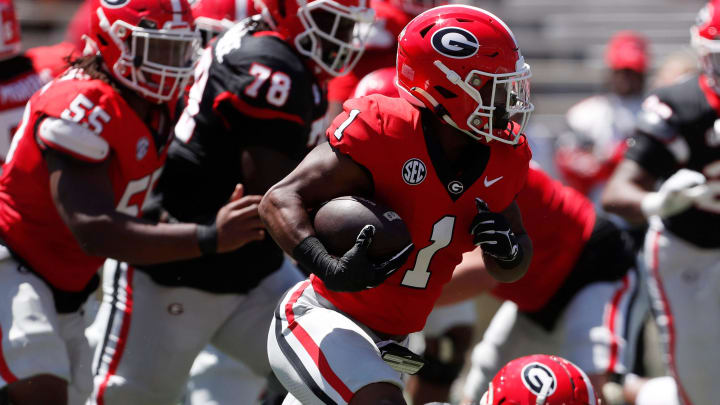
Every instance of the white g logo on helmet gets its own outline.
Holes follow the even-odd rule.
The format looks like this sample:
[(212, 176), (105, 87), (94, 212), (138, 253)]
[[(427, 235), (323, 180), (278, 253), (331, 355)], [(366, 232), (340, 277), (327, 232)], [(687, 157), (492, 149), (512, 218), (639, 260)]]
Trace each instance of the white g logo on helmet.
[(476, 37), (470, 32), (464, 29), (456, 27), (448, 27), (437, 30), (432, 36), (431, 44), (436, 51), (445, 56), (458, 59), (467, 58), (476, 54), (479, 48), (479, 43)]
[(128, 2), (129, 4), (129, 0), (102, 0), (101, 2), (104, 7), (111, 8), (119, 8), (125, 6)]
[(525, 366), (522, 370), (522, 382), (528, 389), (536, 395), (543, 393), (546, 397), (551, 395), (555, 390), (557, 386), (557, 381), (556, 377), (548, 367), (541, 363), (537, 362), (533, 362)]

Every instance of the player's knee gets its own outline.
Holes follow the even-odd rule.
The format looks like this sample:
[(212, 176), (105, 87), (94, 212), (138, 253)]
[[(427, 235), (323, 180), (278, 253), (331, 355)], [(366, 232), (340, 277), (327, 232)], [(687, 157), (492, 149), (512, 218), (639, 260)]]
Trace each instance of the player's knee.
[[(67, 404), (67, 381), (57, 376), (47, 374), (43, 374), (19, 380), (6, 387), (7, 395), (7, 404), (18, 405), (63, 405)], [(4, 404), (1, 399), (0, 404)]]
[(407, 405), (403, 396), (401, 389), (397, 386), (393, 384), (380, 382), (382, 383), (374, 383), (363, 387), (354, 394), (348, 405)]

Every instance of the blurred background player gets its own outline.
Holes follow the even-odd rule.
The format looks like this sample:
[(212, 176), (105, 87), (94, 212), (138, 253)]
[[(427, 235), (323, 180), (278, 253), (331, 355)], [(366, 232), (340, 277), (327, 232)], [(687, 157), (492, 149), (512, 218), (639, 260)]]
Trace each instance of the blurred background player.
[[(249, 16), (257, 14), (253, 0), (194, 0), (190, 2), (196, 28), (200, 31), (203, 49), (211, 39), (233, 26), (237, 22)], [(91, 13), (90, 0), (83, 0), (70, 21), (65, 36), (65, 41), (74, 45), (78, 51), (82, 51), (85, 45), (84, 35), (88, 34)]]
[[(248, 193), (262, 194), (294, 168), (307, 153), (311, 124), (327, 110), (324, 87), (328, 78), (347, 73), (362, 53), (363, 42), (356, 24), (372, 22), (372, 13), (361, 0), (317, 0), (302, 4), (292, 0), (268, 0), (255, 3), (261, 14), (241, 21), (223, 33), (204, 50), (195, 72), (195, 79), (187, 98), (179, 102), (183, 112), (175, 128), (175, 141), (171, 144), (166, 166), (156, 188), (170, 221), (188, 221), (212, 224), (216, 212), (232, 194), (236, 184), (241, 181)], [(269, 236), (227, 254), (209, 254), (201, 258), (152, 266), (138, 266), (130, 284), (134, 295), (131, 317), (121, 313), (128, 303), (120, 299), (106, 300), (98, 316), (98, 323), (107, 325), (103, 334), (124, 341), (124, 350), (134, 356), (123, 356), (111, 345), (99, 345), (96, 355), (100, 365), (96, 378), (96, 401), (106, 404), (176, 404), (185, 391), (187, 376), (198, 353), (208, 344), (242, 362), (258, 376), (267, 378), (271, 373), (266, 350), (267, 332), (277, 302), (284, 292), (304, 277)], [(106, 267), (105, 284), (110, 285), (125, 265), (113, 268)], [(101, 396), (98, 383), (112, 379)], [(114, 369), (107, 365), (109, 358), (114, 358)]]
[(487, 390), (477, 404), (482, 405), (597, 405), (601, 404), (588, 377), (582, 369), (571, 362), (561, 357), (553, 355), (536, 354), (517, 358), (507, 363), (492, 379)]
[(595, 95), (583, 100), (569, 109), (566, 115), (566, 121), (569, 131), (559, 136), (555, 158), (555, 163), (564, 182), (588, 196), (599, 205), (599, 197), (606, 181), (620, 160), (625, 149), (625, 141), (634, 131), (635, 117), (640, 110), (648, 69), (650, 65), (647, 41), (643, 34), (632, 31), (621, 31), (614, 34), (606, 46), (605, 63), (607, 67), (607, 93)]
[(664, 359), (671, 374), (676, 379), (678, 400), (684, 405), (712, 403), (718, 399), (713, 376), (720, 371), (716, 347), (720, 336), (720, 325), (707, 320), (717, 318), (720, 309), (717, 298), (720, 287), (720, 209), (718, 198), (720, 191), (720, 137), (716, 123), (720, 115), (720, 41), (717, 35), (720, 28), (720, 3), (712, 0), (702, 8), (691, 30), (691, 43), (697, 52), (702, 69), (700, 73), (669, 86), (653, 90), (645, 100), (637, 122), (637, 132), (624, 158), (612, 176), (603, 195), (603, 207), (633, 223), (650, 223), (644, 245), (643, 266), (649, 278), (654, 313), (664, 346)]
[[(173, 103), (191, 74), (199, 38), (194, 31), (188, 3), (162, 0), (126, 0), (111, 5), (95, 0), (90, 39), (92, 52), (72, 62), (73, 68), (45, 86), (29, 100), (7, 157), (0, 180), (0, 233), (3, 243), (0, 277), (3, 303), (0, 307), (0, 329), (2, 333), (2, 395), (13, 404), (83, 404), (92, 387), (89, 347), (84, 336), (84, 321), (79, 307), (97, 286), (97, 270), (106, 256), (137, 263), (152, 263), (199, 256), (208, 245), (206, 229), (196, 224), (161, 224), (136, 218), (141, 215), (148, 192), (157, 179), (166, 156), (172, 120), (166, 103)], [(254, 206), (259, 200), (258, 196), (242, 197), (239, 189), (234, 200), (218, 212), (216, 236), (212, 241), (218, 250), (227, 251), (264, 235)], [(118, 349), (124, 342), (114, 341)]]
[(369, 31), (365, 54), (350, 74), (331, 80), (328, 87), (328, 99), (329, 103), (327, 116), (329, 123), (342, 111), (342, 104), (352, 96), (360, 80), (373, 71), (387, 67), (394, 67), (397, 50), (397, 39), (400, 32), (414, 16), (425, 10), (440, 4), (446, 4), (446, 2), (438, 0), (419, 1), (411, 0), (370, 0), (370, 7), (374, 9), (376, 14), (376, 20), (372, 25), (368, 25), (363, 28)]
[(68, 63), (65, 58), (70, 57), (74, 47), (68, 43), (61, 43), (56, 45), (37, 47), (22, 51), (20, 27), (12, 0), (0, 0), (0, 164), (4, 161), (9, 148), (12, 136), (20, 123), (25, 105), (33, 93), (67, 68)]
[(470, 369), (465, 381), (463, 404), (477, 403), (493, 375), (510, 359), (535, 352), (556, 354), (570, 359), (587, 371), (600, 397), (605, 383), (632, 368), (635, 341), (647, 309), (634, 266), (635, 256), (630, 237), (606, 218), (596, 213), (592, 202), (573, 189), (553, 179), (536, 167), (531, 166), (525, 186), (516, 198), (528, 233), (533, 242), (535, 255), (529, 270), (521, 280), (508, 284), (498, 284), (485, 274), (483, 260), (477, 252), (467, 254), (444, 290), (438, 304), (452, 303), (472, 297), (487, 289), (496, 297), (506, 301), (498, 310), (480, 342), (473, 351)]
[[(482, 9), (466, 6), (439, 6), (414, 17), (399, 38), (397, 61), (401, 99), (374, 95), (349, 100), (327, 132), (328, 143), (317, 146), (290, 175), (272, 187), (261, 202), (260, 212), (275, 240), (313, 275), (287, 292), (278, 307), (268, 338), (268, 350), (273, 371), (290, 392), (285, 403), (403, 404), (401, 373), (413, 374), (418, 364), (407, 358), (417, 358), (404, 348), (408, 333), (419, 331), (463, 252), (481, 246), (490, 273), (504, 281), (515, 281), (525, 273), (533, 249), (524, 231), (514, 197), (524, 183), (530, 156), (522, 131), (533, 106), (528, 100), (530, 71), (509, 28), (495, 16)], [(393, 208), (405, 221), (415, 246), (407, 258), (407, 248), (385, 263), (372, 263), (366, 253), (375, 229), (366, 225), (358, 236), (355, 246), (340, 258), (330, 255), (315, 234), (307, 213), (334, 196), (363, 195)], [(403, 361), (392, 363), (392, 354), (399, 354)]]

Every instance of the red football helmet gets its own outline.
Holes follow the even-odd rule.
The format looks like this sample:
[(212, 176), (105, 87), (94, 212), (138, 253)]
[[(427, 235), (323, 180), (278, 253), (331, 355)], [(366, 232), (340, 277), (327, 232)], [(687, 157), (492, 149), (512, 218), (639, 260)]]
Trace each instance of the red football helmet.
[(560, 357), (549, 355), (530, 355), (513, 360), (504, 366), (496, 375), (490, 383), (489, 388), (480, 401), (480, 405), (595, 405), (599, 402), (589, 379), (583, 371), (572, 363)]
[(396, 81), (396, 70), (393, 66), (376, 70), (364, 76), (358, 83), (354, 92), (353, 97), (356, 98), (372, 94), (381, 94), (390, 97), (400, 97), (395, 83)]
[(710, 83), (717, 92), (720, 93), (720, 2), (712, 0), (703, 7), (699, 12), (696, 18), (695, 24), (690, 28), (691, 36), (691, 44), (698, 54), (700, 58), (701, 66)]
[(260, 11), (267, 23), (289, 43), (294, 44), (299, 53), (309, 58), (318, 68), (315, 73), (320, 75), (324, 72), (332, 76), (339, 76), (350, 72), (363, 53), (367, 30), (359, 30), (361, 23), (371, 24), (375, 16), (373, 10), (368, 8), (365, 0), (256, 0), (255, 8)]
[(21, 49), (21, 45), (20, 28), (15, 11), (13, 0), (0, 0), (0, 60), (8, 59), (20, 53)]
[(175, 99), (184, 88), (192, 73), (200, 38), (199, 34), (194, 30), (190, 7), (186, 0), (91, 0), (91, 19), (89, 39), (92, 47), (98, 51), (111, 74), (120, 82), (153, 102), (162, 102)]
[(252, 0), (195, 0), (190, 2), (195, 25), (200, 32), (203, 38), (203, 44), (207, 44), (209, 40), (230, 28), (236, 22), (253, 15), (257, 14)]
[[(476, 7), (460, 5), (447, 5), (428, 10), (413, 19), (398, 37), (397, 70), (400, 95), (415, 105), (432, 109), (446, 122), (476, 139), (495, 139), (505, 143), (516, 144), (534, 106), (529, 100), (531, 71), (520, 52), (514, 36), (505, 23), (491, 13)], [(514, 124), (509, 121), (514, 118), (519, 122)]]

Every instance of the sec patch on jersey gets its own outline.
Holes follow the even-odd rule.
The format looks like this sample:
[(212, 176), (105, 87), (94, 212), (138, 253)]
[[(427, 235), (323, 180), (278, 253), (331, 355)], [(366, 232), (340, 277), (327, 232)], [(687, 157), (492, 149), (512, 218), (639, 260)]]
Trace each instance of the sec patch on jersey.
[(393, 210), (378, 203), (360, 197), (350, 196), (343, 196), (331, 200), (323, 204), (316, 212), (314, 218), (314, 225), (318, 239), (323, 242), (329, 253), (340, 257), (353, 246), (359, 233), (363, 227), (369, 224), (374, 226), (376, 231), (368, 250), (368, 257), (375, 262), (382, 262), (389, 259), (408, 246), (411, 242), (410, 234), (402, 218)]

